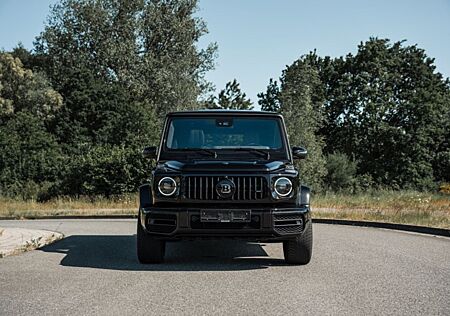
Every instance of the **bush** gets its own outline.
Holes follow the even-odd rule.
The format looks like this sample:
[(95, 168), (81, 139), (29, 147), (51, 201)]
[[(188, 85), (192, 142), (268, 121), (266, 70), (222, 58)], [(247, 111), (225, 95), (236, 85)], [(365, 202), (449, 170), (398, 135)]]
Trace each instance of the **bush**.
[(445, 151), (439, 152), (436, 156), (435, 168), (434, 169), (436, 178), (441, 181), (450, 182), (450, 148)]
[(25, 199), (34, 199), (45, 192), (59, 177), (63, 157), (61, 149), (53, 136), (47, 132), (43, 122), (33, 114), (26, 112), (20, 112), (0, 128), (0, 165), (0, 194), (3, 196), (19, 196)]
[[(354, 191), (355, 187), (358, 186), (358, 183), (356, 175), (357, 167), (357, 163), (349, 159), (345, 154), (339, 153), (333, 153), (326, 156), (326, 162), (327, 174), (325, 178), (325, 186), (330, 190), (338, 192), (339, 191)], [(361, 179), (362, 182), (367, 182), (363, 176)]]
[(62, 195), (73, 196), (84, 195), (88, 196), (101, 195), (107, 197), (123, 194), (123, 193), (136, 192), (140, 184), (142, 184), (148, 174), (148, 166), (141, 153), (142, 148), (138, 148), (138, 146), (127, 147), (123, 146), (104, 145), (93, 147), (78, 156), (73, 156), (68, 163), (64, 178), (59, 187), (54, 190), (54, 195)]
[(450, 194), (450, 183), (444, 183), (442, 184), (441, 184), (439, 188), (439, 192), (445, 194)]

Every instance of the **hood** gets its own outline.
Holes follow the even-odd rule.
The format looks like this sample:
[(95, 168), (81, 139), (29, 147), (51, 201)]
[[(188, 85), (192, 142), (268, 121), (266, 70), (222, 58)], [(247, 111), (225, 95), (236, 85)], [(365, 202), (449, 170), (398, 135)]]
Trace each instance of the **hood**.
[(292, 168), (292, 163), (281, 161), (272, 161), (268, 162), (260, 161), (221, 161), (217, 160), (211, 161), (207, 161), (203, 160), (186, 162), (172, 160), (159, 163), (156, 169), (162, 169), (168, 171), (193, 172), (211, 171), (218, 172), (222, 171), (227, 172), (241, 171), (258, 172), (269, 172), (279, 170)]

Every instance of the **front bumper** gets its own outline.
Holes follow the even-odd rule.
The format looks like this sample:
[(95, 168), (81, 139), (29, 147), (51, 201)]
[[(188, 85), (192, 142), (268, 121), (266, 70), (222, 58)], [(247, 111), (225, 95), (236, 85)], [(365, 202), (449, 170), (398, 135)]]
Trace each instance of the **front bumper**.
[(203, 238), (229, 238), (264, 241), (289, 239), (302, 233), (307, 222), (311, 220), (309, 206), (293, 208), (259, 208), (251, 209), (251, 221), (246, 223), (206, 223), (200, 221), (200, 211), (209, 209), (207, 207), (201, 208), (183, 208), (153, 207), (141, 208), (139, 214), (139, 222), (147, 233), (165, 240), (190, 239)]

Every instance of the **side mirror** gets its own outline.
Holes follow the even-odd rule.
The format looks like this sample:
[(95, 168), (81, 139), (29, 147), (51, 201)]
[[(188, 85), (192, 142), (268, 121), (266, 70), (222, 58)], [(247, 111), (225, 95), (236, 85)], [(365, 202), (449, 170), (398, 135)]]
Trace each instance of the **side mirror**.
[(301, 147), (294, 146), (293, 148), (292, 146), (292, 154), (294, 159), (305, 159), (307, 156), (307, 150), (305, 148)]
[(157, 152), (158, 148), (155, 146), (149, 146), (151, 147), (146, 147), (144, 148), (142, 153), (144, 158), (153, 159), (155, 159), (157, 156)]

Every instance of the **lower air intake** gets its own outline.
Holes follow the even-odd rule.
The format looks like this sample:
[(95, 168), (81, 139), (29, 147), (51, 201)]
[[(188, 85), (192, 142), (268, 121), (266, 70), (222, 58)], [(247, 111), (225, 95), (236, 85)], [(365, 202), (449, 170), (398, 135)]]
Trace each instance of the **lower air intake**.
[(281, 235), (292, 234), (297, 234), (303, 232), (304, 225), (303, 216), (300, 214), (290, 213), (292, 214), (274, 214), (273, 217), (274, 225), (274, 229), (277, 233)]
[(148, 216), (147, 229), (148, 231), (156, 233), (171, 233), (176, 229), (177, 225), (177, 219), (176, 215), (172, 214), (151, 214)]

